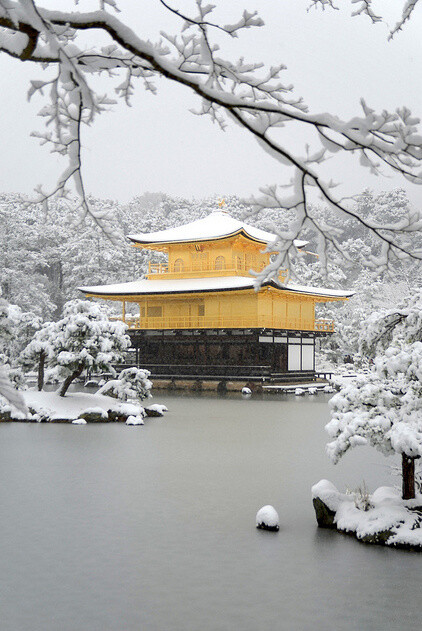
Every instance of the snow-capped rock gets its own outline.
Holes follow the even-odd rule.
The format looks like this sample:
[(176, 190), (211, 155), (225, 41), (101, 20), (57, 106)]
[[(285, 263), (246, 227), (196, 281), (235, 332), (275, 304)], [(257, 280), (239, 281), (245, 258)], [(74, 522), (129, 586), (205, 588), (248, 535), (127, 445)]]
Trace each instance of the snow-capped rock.
[(251, 389), (245, 386), (246, 387), (243, 387), (241, 392), (242, 392), (243, 395), (251, 395), (252, 393)]
[(143, 416), (139, 415), (135, 416), (132, 415), (128, 417), (126, 421), (126, 425), (134, 426), (137, 425), (144, 425), (144, 423)]
[(168, 408), (164, 405), (158, 404), (153, 404), (149, 406), (144, 408), (144, 409), (146, 416), (151, 417), (160, 417), (164, 415), (164, 412), (168, 412)]
[(296, 388), (294, 392), (295, 396), (301, 396), (305, 394), (305, 390), (302, 388)]
[(358, 540), (368, 543), (422, 551), (422, 521), (420, 515), (420, 507), (422, 503), (422, 495), (418, 494), (413, 500), (403, 500), (398, 490), (391, 487), (380, 487), (371, 495), (361, 488), (351, 493), (341, 494), (332, 483), (326, 480), (322, 480), (312, 487), (312, 495), (318, 526), (332, 529), (354, 535)]
[(317, 388), (315, 387), (309, 387), (308, 390), (308, 394), (311, 395), (316, 395), (317, 393)]
[(261, 529), (272, 531), (279, 531), (279, 517), (277, 512), (272, 505), (266, 505), (257, 512), (256, 518), (256, 528)]
[(80, 414), (80, 418), (82, 418), (89, 422), (102, 422), (108, 420), (108, 416), (106, 411), (98, 406), (87, 408)]
[(79, 418), (72, 421), (72, 424), (79, 425), (86, 425), (87, 423), (87, 421), (86, 420), (82, 418)]

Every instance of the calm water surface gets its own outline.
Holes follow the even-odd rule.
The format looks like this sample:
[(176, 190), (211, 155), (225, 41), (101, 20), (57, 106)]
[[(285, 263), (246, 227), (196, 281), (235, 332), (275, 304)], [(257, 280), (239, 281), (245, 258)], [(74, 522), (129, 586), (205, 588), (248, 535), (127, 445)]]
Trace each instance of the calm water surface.
[[(359, 485), (364, 477), (369, 487), (391, 483), (388, 461), (372, 450), (356, 449), (334, 468), (323, 453), (326, 437), (323, 428), (329, 416), (325, 394), (313, 399), (285, 397), (243, 400), (240, 396), (178, 396), (157, 392), (154, 400), (170, 407), (165, 418), (148, 420), (143, 428), (117, 424), (84, 426), (33, 424), (0, 424), (0, 509), (1, 513), (0, 566), (0, 631), (171, 631), (356, 630), (360, 631), (420, 628), (422, 557), (411, 553), (364, 546), (353, 539), (317, 529), (310, 497), (310, 486), (325, 476), (341, 487)], [(276, 534), (255, 530), (256, 510), (269, 502), (280, 512), (281, 530)]]

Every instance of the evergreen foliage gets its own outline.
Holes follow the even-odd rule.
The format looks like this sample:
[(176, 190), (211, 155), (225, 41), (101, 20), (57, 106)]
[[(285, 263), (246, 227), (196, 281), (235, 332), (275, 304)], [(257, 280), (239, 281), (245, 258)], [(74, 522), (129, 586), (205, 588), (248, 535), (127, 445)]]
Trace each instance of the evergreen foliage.
[[(332, 419), (326, 428), (332, 440), (326, 447), (331, 459), (336, 462), (353, 446), (370, 444), (386, 455), (401, 454), (403, 461), (403, 499), (414, 497), (414, 461), (422, 456), (422, 290), (415, 294), (404, 301), (399, 307), (372, 314), (363, 327), (362, 352), (373, 358), (374, 365), (370, 374), (361, 376), (351, 384), (347, 384), (331, 399)], [(413, 479), (410, 484), (408, 475)]]

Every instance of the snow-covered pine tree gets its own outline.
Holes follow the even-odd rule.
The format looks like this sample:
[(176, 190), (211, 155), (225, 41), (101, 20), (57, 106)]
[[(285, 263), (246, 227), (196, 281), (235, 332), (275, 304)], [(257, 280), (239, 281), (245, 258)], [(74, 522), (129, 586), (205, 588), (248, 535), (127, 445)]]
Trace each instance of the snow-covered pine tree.
[(84, 370), (109, 372), (115, 374), (114, 365), (124, 360), (124, 352), (130, 345), (130, 338), (125, 334), (127, 327), (123, 322), (108, 320), (106, 308), (92, 302), (83, 300), (74, 300), (65, 304), (63, 312), (63, 318), (56, 322), (46, 325), (29, 346), (27, 358), (30, 360), (43, 354), (46, 365), (55, 367), (58, 376), (64, 379), (62, 385), (59, 390), (60, 396), (64, 396), (72, 382), (83, 374)]
[(44, 385), (44, 379), (45, 365), (53, 360), (55, 355), (54, 340), (55, 342), (57, 325), (56, 323), (47, 322), (43, 324), (39, 330), (35, 334), (33, 338), (25, 348), (20, 355), (19, 360), (25, 371), (37, 365), (37, 370), (38, 374), (37, 381), (38, 390), (41, 391)]
[(399, 308), (373, 314), (367, 321), (363, 336), (362, 351), (373, 357), (374, 365), (370, 376), (361, 376), (353, 383), (346, 385), (331, 399), (332, 418), (325, 428), (332, 439), (327, 446), (327, 453), (335, 463), (352, 447), (369, 444), (386, 455), (400, 454), (402, 459), (402, 491), (403, 499), (415, 498), (415, 460), (422, 456), (422, 290), (417, 294), (407, 299)]

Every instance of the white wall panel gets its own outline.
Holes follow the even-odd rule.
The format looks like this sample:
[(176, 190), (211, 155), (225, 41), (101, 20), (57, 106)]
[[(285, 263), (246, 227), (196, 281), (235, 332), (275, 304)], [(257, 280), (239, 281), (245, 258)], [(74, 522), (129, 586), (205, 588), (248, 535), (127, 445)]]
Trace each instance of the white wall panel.
[(292, 371), (301, 370), (301, 345), (294, 345), (288, 344), (288, 370)]
[(302, 370), (314, 370), (314, 350), (313, 346), (307, 345), (306, 346), (302, 346)]

